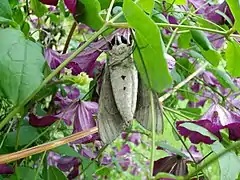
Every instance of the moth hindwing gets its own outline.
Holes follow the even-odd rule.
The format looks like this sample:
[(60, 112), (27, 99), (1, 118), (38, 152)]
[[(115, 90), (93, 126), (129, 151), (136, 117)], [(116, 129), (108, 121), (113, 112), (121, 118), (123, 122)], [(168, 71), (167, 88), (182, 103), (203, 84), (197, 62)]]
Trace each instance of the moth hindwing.
[[(139, 84), (138, 91), (137, 104), (135, 116), (137, 121), (145, 128), (151, 131), (152, 129), (152, 119), (150, 119), (151, 106), (150, 99), (150, 92), (151, 90), (147, 88), (141, 80), (139, 77)], [(163, 125), (162, 108), (160, 103), (159, 103), (157, 94), (155, 92), (151, 92), (153, 93), (155, 112), (156, 121), (155, 122), (155, 129), (157, 133), (162, 133), (163, 131)]]

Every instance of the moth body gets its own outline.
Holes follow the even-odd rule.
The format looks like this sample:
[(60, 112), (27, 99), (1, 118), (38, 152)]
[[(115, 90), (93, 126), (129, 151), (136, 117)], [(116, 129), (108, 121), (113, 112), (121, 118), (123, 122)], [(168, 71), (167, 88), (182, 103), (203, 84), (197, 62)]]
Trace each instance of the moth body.
[(137, 99), (138, 83), (138, 74), (133, 60), (131, 55), (132, 53), (132, 49), (131, 44), (126, 43), (123, 43), (121, 39), (116, 39), (116, 44), (114, 44), (111, 51), (110, 50), (111, 57), (108, 63), (112, 88), (113, 93), (115, 102), (118, 109), (123, 119), (128, 126), (132, 121), (133, 120), (136, 108)]

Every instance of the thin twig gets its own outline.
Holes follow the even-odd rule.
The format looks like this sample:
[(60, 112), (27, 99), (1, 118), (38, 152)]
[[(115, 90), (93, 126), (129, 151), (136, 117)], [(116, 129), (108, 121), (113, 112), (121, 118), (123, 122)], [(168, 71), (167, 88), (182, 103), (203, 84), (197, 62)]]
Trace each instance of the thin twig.
[(177, 85), (171, 90), (170, 91), (159, 98), (159, 101), (162, 102), (166, 100), (168, 98), (175, 92), (180, 88), (186, 84), (192, 79), (196, 76), (203, 71), (208, 64), (208, 62), (205, 63), (198, 69), (196, 71), (190, 75), (185, 79)]

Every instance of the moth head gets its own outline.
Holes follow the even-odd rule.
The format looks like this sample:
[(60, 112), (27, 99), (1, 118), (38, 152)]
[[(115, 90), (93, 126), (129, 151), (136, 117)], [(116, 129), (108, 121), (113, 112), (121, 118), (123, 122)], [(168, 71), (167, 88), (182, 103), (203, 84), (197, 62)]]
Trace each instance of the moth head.
[(114, 36), (109, 44), (110, 50), (112, 54), (119, 55), (130, 52), (131, 51), (132, 41), (130, 34), (129, 34), (127, 38), (122, 35), (118, 34), (114, 35)]

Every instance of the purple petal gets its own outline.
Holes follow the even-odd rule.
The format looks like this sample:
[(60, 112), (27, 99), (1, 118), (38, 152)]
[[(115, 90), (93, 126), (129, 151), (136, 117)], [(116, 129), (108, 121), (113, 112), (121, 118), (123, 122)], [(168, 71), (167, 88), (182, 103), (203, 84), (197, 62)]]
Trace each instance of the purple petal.
[(200, 84), (198, 83), (194, 83), (191, 87), (192, 91), (198, 93), (200, 90)]
[(240, 140), (240, 122), (238, 123), (232, 123), (225, 126), (223, 127), (228, 128), (229, 132), (229, 139), (235, 141), (236, 141)]
[(63, 157), (58, 160), (57, 165), (58, 168), (63, 171), (66, 172), (70, 171), (71, 169), (74, 165), (78, 165), (80, 164), (80, 160), (78, 158), (72, 157), (70, 157), (66, 156), (68, 157)]
[(141, 141), (141, 134), (139, 133), (132, 133), (128, 138), (128, 140), (135, 144), (135, 145), (139, 145)]
[(67, 177), (68, 177), (69, 180), (72, 180), (76, 178), (79, 174), (79, 165), (74, 165), (73, 168), (73, 170), (69, 173)]
[(189, 149), (190, 152), (194, 159), (194, 160), (192, 158), (188, 152), (189, 151), (183, 150), (182, 152), (187, 156), (188, 156), (190, 161), (194, 162), (195, 159), (196, 163), (197, 162), (201, 161), (203, 157), (201, 153), (199, 152), (201, 151), (198, 151), (196, 146), (192, 145), (191, 145)]
[(122, 139), (126, 139), (128, 134), (126, 132), (122, 132), (121, 137), (122, 135)]
[(29, 114), (29, 124), (35, 127), (44, 127), (49, 126), (51, 125), (59, 119), (58, 117), (53, 116), (49, 116), (39, 117), (33, 114)]
[(155, 175), (159, 173), (159, 172), (163, 172), (170, 173), (174, 175), (182, 176), (187, 175), (188, 171), (187, 167), (186, 160), (181, 157), (182, 156), (175, 155), (173, 156), (168, 156), (160, 159), (156, 161), (154, 161), (153, 175)]
[(218, 104), (213, 104), (209, 109), (201, 118), (202, 119), (207, 119), (211, 120), (213, 124), (221, 125), (224, 126), (233, 122), (234, 122), (234, 120), (232, 114), (227, 110), (225, 108)]
[(77, 1), (75, 0), (64, 0), (64, 2), (67, 7), (72, 14), (75, 14), (76, 12)]
[(125, 144), (124, 144), (121, 149), (121, 151), (117, 152), (116, 155), (118, 156), (122, 156), (126, 154), (131, 152), (130, 149), (129, 145)]
[(50, 151), (48, 154), (47, 160), (49, 165), (56, 166), (57, 166), (58, 161), (61, 159), (61, 156), (58, 154), (54, 152)]
[(84, 148), (82, 150), (81, 148), (81, 153), (80, 154), (90, 159), (93, 159), (98, 155), (94, 153), (93, 154), (92, 150)]
[(214, 75), (210, 72), (203, 72), (202, 75), (204, 82), (210, 85), (214, 86), (219, 85), (219, 83)]
[(48, 5), (52, 5), (56, 6), (58, 4), (58, 0), (40, 0), (41, 3)]
[(0, 174), (13, 174), (14, 173), (14, 169), (8, 165), (6, 164), (0, 164)]
[(120, 165), (124, 171), (126, 171), (130, 165), (131, 164), (131, 160), (128, 158), (123, 158), (125, 159), (120, 159), (119, 162)]
[(103, 159), (101, 161), (102, 166), (103, 165), (107, 165), (111, 163), (112, 162), (112, 158), (108, 155), (104, 155)]
[[(98, 109), (98, 104), (94, 102), (83, 102), (83, 101), (79, 103), (75, 113), (73, 134), (74, 133), (78, 132), (92, 128), (96, 126), (96, 122), (94, 119), (93, 115), (97, 113)], [(98, 135), (97, 134), (93, 134), (78, 140), (73, 143), (86, 143), (91, 142), (97, 139), (98, 137)]]
[(168, 68), (170, 71), (175, 67), (176, 61), (172, 56), (166, 53), (164, 55), (167, 61), (168, 67)]
[(186, 122), (192, 123), (196, 124), (205, 128), (210, 132), (216, 136), (221, 140), (220, 130), (224, 127), (223, 126), (215, 124), (214, 124), (209, 120), (199, 120), (197, 121), (177, 121), (176, 126), (177, 124), (177, 128), (180, 134), (186, 138), (188, 137), (192, 143), (197, 144), (201, 142), (208, 144), (211, 144), (215, 142), (215, 140), (213, 140), (209, 137), (201, 134), (201, 133), (194, 131), (192, 131), (184, 127), (180, 126), (182, 124)]

